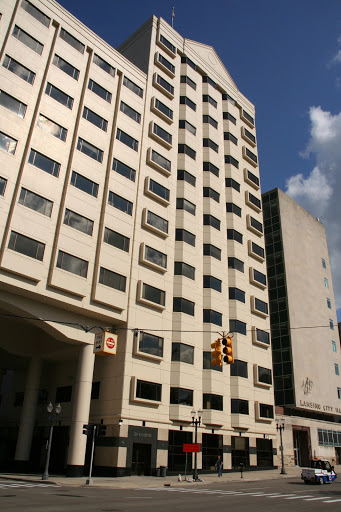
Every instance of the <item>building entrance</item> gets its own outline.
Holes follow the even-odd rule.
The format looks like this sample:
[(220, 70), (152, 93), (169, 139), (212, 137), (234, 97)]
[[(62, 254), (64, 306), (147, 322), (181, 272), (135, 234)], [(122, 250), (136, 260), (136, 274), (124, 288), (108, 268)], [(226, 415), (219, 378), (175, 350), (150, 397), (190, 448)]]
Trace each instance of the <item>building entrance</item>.
[(150, 476), (151, 472), (151, 444), (133, 443), (132, 462), (132, 467), (131, 474), (140, 476), (142, 475), (146, 476)]
[(303, 467), (309, 467), (309, 461), (311, 457), (310, 432), (308, 428), (303, 427), (299, 428), (293, 428), (293, 433), (295, 465)]

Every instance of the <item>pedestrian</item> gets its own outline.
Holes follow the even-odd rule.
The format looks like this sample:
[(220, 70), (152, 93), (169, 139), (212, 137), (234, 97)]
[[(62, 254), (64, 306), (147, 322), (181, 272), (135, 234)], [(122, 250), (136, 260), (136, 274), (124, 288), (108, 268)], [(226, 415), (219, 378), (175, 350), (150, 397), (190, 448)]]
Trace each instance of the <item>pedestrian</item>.
[(217, 460), (215, 464), (216, 469), (217, 467), (218, 473), (218, 477), (222, 477), (223, 462), (220, 455), (219, 455)]

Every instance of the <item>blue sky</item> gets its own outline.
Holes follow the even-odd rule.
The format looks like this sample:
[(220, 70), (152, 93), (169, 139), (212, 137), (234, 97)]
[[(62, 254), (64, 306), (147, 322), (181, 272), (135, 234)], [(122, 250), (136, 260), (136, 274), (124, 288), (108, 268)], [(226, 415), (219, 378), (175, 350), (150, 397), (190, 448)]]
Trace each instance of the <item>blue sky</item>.
[(98, 0), (94, 3), (77, 0), (60, 0), (61, 4), (108, 43), (116, 48), (153, 14), (160, 16), (170, 23), (172, 6), (175, 7), (174, 27), (182, 36), (213, 46), (239, 88), (256, 105), (256, 121), (262, 192), (279, 187), (316, 217), (321, 217), (326, 229), (332, 267), (335, 297), (339, 320), (341, 320), (341, 203), (338, 199), (341, 188), (341, 0), (259, 0), (204, 1), (200, 0), (158, 0), (115, 2), (107, 0)]

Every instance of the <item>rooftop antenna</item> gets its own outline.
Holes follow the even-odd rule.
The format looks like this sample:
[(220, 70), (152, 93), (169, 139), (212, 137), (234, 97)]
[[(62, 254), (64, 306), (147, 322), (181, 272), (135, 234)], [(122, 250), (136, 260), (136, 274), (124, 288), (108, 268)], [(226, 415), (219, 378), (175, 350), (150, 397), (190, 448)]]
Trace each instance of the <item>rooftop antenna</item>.
[(174, 28), (174, 22), (175, 14), (174, 10), (175, 11), (174, 7), (172, 7), (172, 11), (171, 24), (172, 28)]

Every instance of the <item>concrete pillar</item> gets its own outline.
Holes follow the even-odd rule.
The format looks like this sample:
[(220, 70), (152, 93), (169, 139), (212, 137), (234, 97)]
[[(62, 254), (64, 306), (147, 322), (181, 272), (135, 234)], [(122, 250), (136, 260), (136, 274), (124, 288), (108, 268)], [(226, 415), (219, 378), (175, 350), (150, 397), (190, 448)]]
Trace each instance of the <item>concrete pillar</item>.
[(67, 468), (67, 475), (75, 477), (78, 476), (83, 476), (83, 472), (86, 448), (87, 436), (83, 435), (83, 424), (87, 424), (89, 420), (89, 416), (93, 375), (94, 363), (93, 345), (85, 345), (80, 348), (77, 372), (74, 386), (72, 418), (70, 436), (70, 442), (68, 451)]
[(36, 417), (36, 413), (40, 384), (40, 380), (42, 361), (40, 355), (34, 355), (31, 359), (28, 370), (25, 390), (24, 395), (24, 400), (21, 414), (19, 430), (14, 461), (29, 462), (34, 426)]

